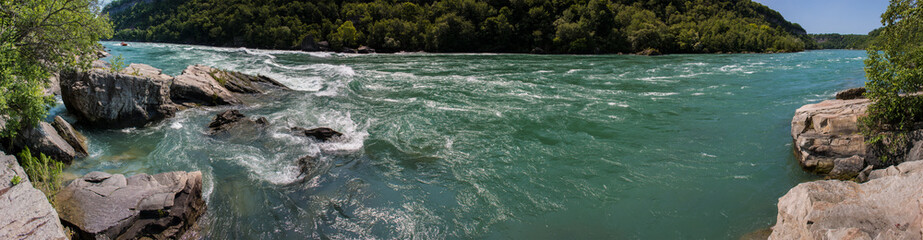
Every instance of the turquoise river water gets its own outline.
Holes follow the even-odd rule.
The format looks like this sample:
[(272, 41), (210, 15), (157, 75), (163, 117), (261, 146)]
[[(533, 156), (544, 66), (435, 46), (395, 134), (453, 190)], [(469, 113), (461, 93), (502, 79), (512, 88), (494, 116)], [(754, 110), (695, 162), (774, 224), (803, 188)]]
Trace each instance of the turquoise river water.
[[(122, 55), (126, 62), (148, 64), (177, 76), (187, 65), (199, 64), (272, 77), (296, 91), (270, 95), (249, 105), (186, 110), (169, 119), (144, 128), (108, 130), (81, 129), (89, 138), (91, 156), (68, 167), (67, 172), (78, 176), (91, 171), (129, 174), (180, 171), (203, 171), (208, 211), (201, 222), (206, 239), (730, 239), (774, 225), (777, 199), (797, 183), (817, 178), (801, 170), (791, 153), (790, 121), (797, 107), (831, 98), (836, 91), (864, 84), (863, 51), (815, 51), (782, 54), (674, 55), (653, 57), (608, 55), (604, 56), (481, 54), (396, 54), (350, 55), (138, 43), (124, 48), (113, 42), (103, 42), (113, 55)], [(209, 121), (220, 111), (237, 108), (249, 116), (267, 117), (272, 125), (266, 132), (244, 139), (215, 139), (205, 135)], [(331, 127), (347, 135), (338, 141), (322, 143), (290, 134), (289, 127)], [(299, 178), (295, 161), (306, 154), (321, 159), (316, 175), (307, 179)], [(67, 115), (61, 106), (54, 111)]]

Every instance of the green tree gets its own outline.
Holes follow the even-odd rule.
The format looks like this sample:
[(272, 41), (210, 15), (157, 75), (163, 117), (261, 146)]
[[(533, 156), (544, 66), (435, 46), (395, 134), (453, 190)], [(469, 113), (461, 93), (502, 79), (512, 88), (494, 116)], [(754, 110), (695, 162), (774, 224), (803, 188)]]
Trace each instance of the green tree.
[[(892, 0), (887, 10), (882, 16), (882, 22), (884, 26), (874, 45), (868, 49), (869, 58), (865, 61), (867, 97), (874, 101), (867, 110), (868, 116), (863, 119), (865, 132), (869, 135), (870, 142), (874, 144), (888, 143), (884, 157), (896, 154), (900, 154), (906, 143), (905, 133), (913, 128), (915, 123), (919, 123), (923, 118), (923, 97), (918, 94), (923, 88), (923, 41), (923, 14), (923, 4), (915, 0)], [(890, 140), (884, 141), (879, 141), (886, 138)]]
[(67, 68), (86, 68), (95, 57), (95, 50), (99, 48), (98, 39), (110, 37), (112, 32), (107, 16), (99, 15), (98, 2), (94, 0), (0, 0), (0, 116), (5, 116), (7, 123), (0, 137), (13, 136), (22, 125), (33, 125), (47, 115), (47, 106), (53, 103), (51, 97), (43, 95), (42, 91), (49, 83), (48, 79), (51, 74)]

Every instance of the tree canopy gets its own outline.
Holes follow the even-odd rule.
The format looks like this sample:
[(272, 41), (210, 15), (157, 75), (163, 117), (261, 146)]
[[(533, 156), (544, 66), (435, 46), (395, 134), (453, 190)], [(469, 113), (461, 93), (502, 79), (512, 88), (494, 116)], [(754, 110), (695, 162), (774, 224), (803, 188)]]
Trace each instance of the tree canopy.
[(400, 51), (464, 52), (528, 52), (536, 50), (551, 53), (633, 53), (652, 48), (665, 53), (768, 52), (800, 51), (814, 44), (799, 25), (788, 22), (776, 11), (749, 0), (436, 0), (325, 0), (307, 1), (275, 0), (118, 0), (103, 9), (109, 13), (117, 30), (114, 40), (145, 41), (278, 49), (299, 49), (303, 42), (328, 41), (334, 48), (368, 46), (385, 52)]
[(14, 135), (21, 126), (35, 124), (47, 114), (47, 106), (53, 102), (51, 96), (44, 96), (43, 89), (48, 86), (50, 74), (71, 67), (85, 67), (94, 59), (99, 39), (111, 37), (111, 27), (107, 18), (98, 14), (100, 10), (96, 0), (0, 0), (0, 117), (5, 118), (6, 124), (0, 137), (8, 137)]

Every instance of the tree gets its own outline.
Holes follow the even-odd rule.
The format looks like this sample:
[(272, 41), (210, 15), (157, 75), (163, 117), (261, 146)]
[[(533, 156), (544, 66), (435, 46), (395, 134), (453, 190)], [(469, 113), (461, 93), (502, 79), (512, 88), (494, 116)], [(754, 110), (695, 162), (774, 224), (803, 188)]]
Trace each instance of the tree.
[(24, 125), (28, 126), (37, 123), (47, 114), (47, 105), (54, 103), (51, 97), (43, 95), (43, 90), (49, 83), (50, 74), (68, 68), (86, 68), (95, 57), (95, 50), (99, 48), (98, 39), (111, 37), (112, 31), (107, 17), (100, 15), (97, 0), (0, 0), (0, 116), (5, 116), (6, 126), (0, 133), (0, 137), (11, 137)]
[[(892, 0), (887, 10), (882, 16), (883, 27), (874, 44), (868, 50), (869, 57), (865, 62), (867, 97), (873, 101), (867, 110), (868, 116), (863, 119), (865, 133), (869, 135), (870, 142), (874, 144), (886, 142), (890, 145), (886, 154), (896, 154), (894, 150), (899, 151), (903, 148), (906, 132), (911, 131), (915, 124), (923, 120), (923, 96), (918, 94), (923, 88), (923, 41), (923, 14), (923, 3), (916, 0)], [(886, 138), (890, 140), (880, 141)]]

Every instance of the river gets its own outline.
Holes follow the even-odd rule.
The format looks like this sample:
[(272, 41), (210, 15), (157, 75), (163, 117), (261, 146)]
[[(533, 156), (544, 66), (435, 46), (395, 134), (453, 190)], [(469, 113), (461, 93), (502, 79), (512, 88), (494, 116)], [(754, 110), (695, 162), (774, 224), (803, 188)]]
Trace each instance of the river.
[[(103, 42), (113, 55), (122, 55), (127, 63), (146, 63), (175, 76), (192, 63), (272, 77), (296, 91), (266, 97), (246, 106), (204, 108), (181, 111), (175, 117), (144, 128), (101, 130), (79, 128), (89, 138), (90, 157), (79, 160), (65, 170), (77, 176), (93, 171), (128, 174), (174, 171), (203, 171), (208, 211), (201, 222), (207, 239), (730, 239), (774, 225), (777, 199), (797, 183), (818, 178), (801, 170), (791, 152), (790, 121), (797, 107), (831, 98), (836, 91), (863, 85), (865, 51), (829, 50), (779, 54), (735, 54), (644, 56), (601, 55), (433, 54), (424, 53), (352, 55), (143, 43), (122, 47), (116, 42)], [(244, 139), (217, 139), (205, 135), (209, 121), (219, 112), (234, 108), (249, 116), (269, 118), (271, 125), (266, 132)], [(289, 127), (330, 127), (346, 134), (344, 138), (327, 144), (292, 135)], [(308, 154), (321, 160), (315, 175), (306, 179), (298, 176), (295, 160)], [(67, 115), (62, 106), (53, 111)]]

